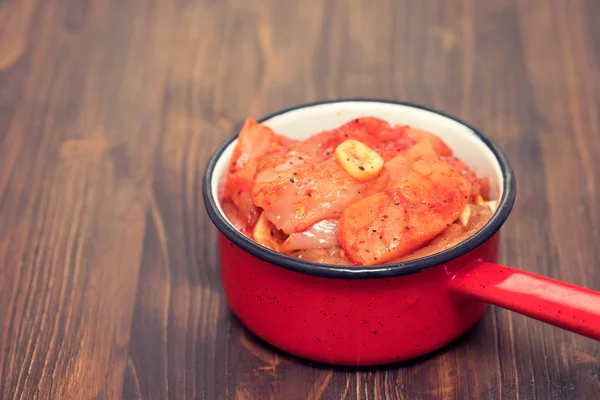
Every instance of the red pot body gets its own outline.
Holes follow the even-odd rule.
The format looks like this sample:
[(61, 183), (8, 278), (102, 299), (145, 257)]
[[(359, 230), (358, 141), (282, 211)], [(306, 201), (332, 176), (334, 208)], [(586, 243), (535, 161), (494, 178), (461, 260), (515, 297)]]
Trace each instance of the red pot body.
[(473, 326), (482, 316), (488, 304), (451, 290), (448, 283), (459, 269), (477, 260), (497, 262), (498, 252), (498, 233), (479, 247), (457, 259), (410, 275), (375, 279), (344, 279), (317, 277), (296, 272), (266, 262), (242, 250), (221, 234), (219, 239), (222, 282), (231, 309), (248, 329), (267, 342), (294, 355), (320, 362), (343, 365), (374, 365), (402, 361), (429, 353), (451, 342)]

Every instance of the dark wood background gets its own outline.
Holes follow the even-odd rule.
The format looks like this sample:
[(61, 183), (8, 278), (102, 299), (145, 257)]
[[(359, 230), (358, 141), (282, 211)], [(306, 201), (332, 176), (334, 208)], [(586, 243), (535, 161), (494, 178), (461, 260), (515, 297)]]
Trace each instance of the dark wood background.
[(456, 343), (428, 358), (386, 368), (358, 369), (312, 365), (271, 348), (246, 331), (229, 311), (219, 281), (215, 230), (205, 214), (200, 193), (201, 175), (210, 154), (247, 114), (254, 117), (305, 101), (358, 96), (408, 100), (453, 113), (489, 133), (510, 156), (518, 178), (518, 199), (502, 239), (502, 262), (600, 291), (600, 123), (600, 2), (596, 0), (390, 0), (386, 1), (102, 0), (0, 0), (0, 397), (26, 399), (185, 399), (595, 399), (600, 397), (600, 344), (497, 308), (491, 309), (474, 329)]

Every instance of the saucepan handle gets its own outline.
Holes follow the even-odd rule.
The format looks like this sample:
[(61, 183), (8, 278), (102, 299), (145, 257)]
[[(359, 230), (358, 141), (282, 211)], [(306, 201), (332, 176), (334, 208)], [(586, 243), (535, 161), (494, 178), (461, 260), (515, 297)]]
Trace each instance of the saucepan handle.
[(600, 292), (508, 267), (486, 262), (475, 262), (459, 271), (450, 282), (451, 288), (459, 292), (550, 324), (600, 341)]

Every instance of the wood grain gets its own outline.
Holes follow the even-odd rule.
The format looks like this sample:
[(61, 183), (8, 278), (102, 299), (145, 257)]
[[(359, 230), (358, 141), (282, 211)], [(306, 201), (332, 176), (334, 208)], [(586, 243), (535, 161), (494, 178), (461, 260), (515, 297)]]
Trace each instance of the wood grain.
[(211, 152), (248, 114), (255, 117), (301, 102), (342, 97), (377, 97), (412, 101), (453, 113), (485, 131), (509, 154), (518, 178), (518, 200), (502, 236), (502, 262), (600, 291), (600, 159), (600, 3), (594, 0), (427, 0), (336, 1), (140, 0), (1, 0), (0, 9), (0, 399), (436, 399), (594, 399), (600, 392), (600, 344), (497, 308), (492, 308), (475, 328), (451, 346), (425, 358), (399, 365), (369, 369), (336, 368), (308, 363), (278, 351), (254, 337), (230, 313), (220, 286), (215, 232), (203, 209), (200, 193), (201, 174)]

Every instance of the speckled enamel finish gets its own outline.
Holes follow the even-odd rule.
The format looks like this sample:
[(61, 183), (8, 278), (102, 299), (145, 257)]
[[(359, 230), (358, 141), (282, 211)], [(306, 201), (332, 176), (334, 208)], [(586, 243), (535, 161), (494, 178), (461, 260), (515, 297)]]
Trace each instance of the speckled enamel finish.
[(472, 263), (459, 271), (448, 284), (455, 290), (478, 299), (531, 317), (600, 341), (600, 292), (506, 266), (481, 261), (476, 263)]
[(231, 309), (250, 330), (269, 343), (297, 356), (321, 362), (343, 365), (375, 365), (401, 361), (429, 353), (451, 342), (473, 326), (485, 311), (487, 304), (461, 294), (449, 287), (448, 283), (462, 266), (480, 259), (496, 262), (498, 250), (498, 236), (494, 236), (480, 247), (449, 263), (427, 269), (411, 275), (374, 279), (336, 279), (308, 275), (282, 268), (266, 262), (244, 251), (220, 234), (220, 246), (222, 281)]

